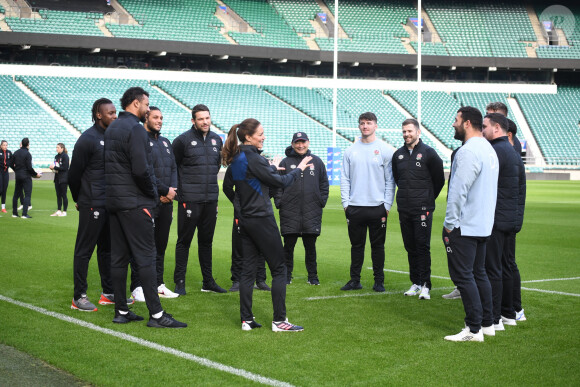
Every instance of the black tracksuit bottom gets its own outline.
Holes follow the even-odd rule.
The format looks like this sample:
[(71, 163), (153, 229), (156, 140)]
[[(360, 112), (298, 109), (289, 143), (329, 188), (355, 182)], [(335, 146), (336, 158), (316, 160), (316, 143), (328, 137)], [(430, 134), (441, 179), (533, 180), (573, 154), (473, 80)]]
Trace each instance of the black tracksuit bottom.
[(152, 315), (163, 311), (157, 291), (155, 266), (156, 258), (156, 253), (154, 237), (154, 222), (151, 209), (138, 208), (110, 214), (111, 244), (111, 272), (114, 288), (115, 310), (128, 311), (126, 295), (127, 274), (130, 261), (132, 260), (138, 273), (149, 314)]
[(346, 210), (345, 214), (347, 219), (349, 237), (351, 244), (351, 257), (350, 276), (352, 281), (360, 282), (361, 275), (361, 271), (364, 261), (364, 253), (366, 241), (367, 228), (369, 235), (369, 239), (371, 247), (371, 256), (375, 282), (384, 283), (384, 271), (385, 253), (384, 246), (386, 238), (387, 218), (386, 210), (383, 204), (374, 207), (356, 206), (349, 205)]
[(291, 280), (294, 266), (294, 249), (299, 237), (301, 236), (305, 251), (305, 264), (308, 275), (308, 280), (314, 279), (318, 279), (317, 270), (317, 263), (316, 242), (318, 235), (314, 234), (288, 234), (283, 236), (284, 240), (284, 246), (285, 260), (287, 268), (287, 279)]
[(404, 245), (408, 255), (409, 270), (411, 283), (420, 286), (426, 285), (431, 290), (431, 283), (430, 279), (431, 269), (431, 265), (430, 244), (432, 227), (433, 212), (425, 212), (414, 215), (399, 212), (400, 227)]
[(56, 194), (57, 196), (57, 202), (58, 210), (62, 210), (61, 209), (65, 212), (67, 211), (68, 205), (67, 188), (68, 186), (66, 182), (65, 183), (61, 183), (57, 181), (54, 181)]
[(32, 184), (32, 180), (30, 176), (26, 178), (15, 178), (15, 186), (13, 198), (13, 215), (18, 216), (18, 200), (20, 197), (23, 207), (22, 216), (26, 216), (29, 207), (31, 202)]
[(212, 247), (213, 239), (217, 218), (217, 201), (203, 203), (183, 202), (178, 203), (178, 238), (176, 244), (175, 256), (176, 262), (174, 276), (174, 283), (185, 281), (190, 246), (196, 230), (198, 228), (198, 254), (200, 266), (204, 284), (210, 284), (214, 281), (212, 273)]
[(111, 237), (109, 216), (105, 208), (81, 208), (79, 211), (79, 219), (77, 235), (75, 244), (73, 269), (74, 271), (74, 300), (80, 298), (82, 294), (86, 294), (88, 286), (87, 281), (89, 262), (92, 256), (95, 246), (97, 246), (97, 258), (102, 290), (103, 294), (114, 294), (113, 284), (111, 278)]
[(274, 216), (254, 218), (243, 218), (239, 220), (243, 254), (243, 263), (240, 281), (240, 311), (241, 321), (253, 321), (252, 303), (253, 285), (256, 275), (260, 254), (266, 259), (272, 276), (271, 296), (274, 311), (273, 316), (273, 321), (284, 321), (286, 317), (286, 307), (285, 303), (286, 293), (286, 267), (284, 261), (284, 252), (280, 235)]
[(0, 188), (1, 204), (5, 204), (6, 203), (6, 199), (9, 182), (9, 171), (7, 170), (5, 171), (0, 171)]
[(505, 261), (507, 266), (511, 271), (512, 277), (512, 284), (511, 295), (510, 292), (510, 288), (507, 289), (504, 281), (504, 288), (502, 300), (502, 315), (509, 318), (515, 318), (515, 312), (518, 312), (522, 310), (521, 292), (521, 276), (516, 261), (516, 232), (511, 232), (506, 238), (504, 248)]
[[(241, 275), (243, 264), (243, 256), (242, 241), (239, 230), (239, 219), (234, 218), (232, 230), (232, 251), (231, 278), (232, 282), (240, 282)], [(260, 254), (257, 265), (256, 282), (266, 282), (266, 274), (265, 261), (264, 257)]]
[[(167, 247), (170, 230), (173, 218), (173, 203), (161, 203), (154, 209), (154, 231), (156, 251), (156, 275), (157, 287), (164, 283), (164, 264), (165, 252)], [(132, 291), (141, 285), (136, 268), (132, 262), (131, 267), (131, 281), (130, 290)]]
[(460, 228), (455, 228), (449, 234), (443, 228), (443, 241), (446, 249), (448, 261), (448, 267), (451, 278), (455, 285), (461, 293), (461, 297), (466, 315), (465, 323), (473, 333), (478, 332), (482, 326), (489, 327), (493, 323), (491, 286), (485, 268), (486, 246), (486, 237), (476, 237), (462, 236)]

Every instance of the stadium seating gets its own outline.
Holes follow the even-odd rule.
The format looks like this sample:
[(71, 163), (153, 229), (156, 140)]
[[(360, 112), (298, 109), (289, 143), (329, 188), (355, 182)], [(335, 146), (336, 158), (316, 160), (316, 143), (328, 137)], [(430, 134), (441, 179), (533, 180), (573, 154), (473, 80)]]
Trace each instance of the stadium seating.
[(215, 0), (198, 0), (193, 7), (190, 2), (184, 0), (176, 1), (154, 0), (119, 0), (120, 4), (138, 21), (140, 25), (121, 25), (108, 23), (107, 27), (115, 37), (150, 39), (230, 44), (220, 33), (223, 23), (214, 15), (217, 7)]
[(515, 96), (520, 105), (535, 138), (548, 164), (575, 165), (580, 165), (580, 138), (578, 134), (578, 126), (580, 122), (580, 88), (560, 86), (556, 95), (543, 94), (519, 94)]
[(8, 142), (10, 150), (14, 151), (18, 149), (23, 138), (27, 136), (30, 140), (30, 151), (33, 156), (33, 167), (47, 167), (53, 160), (56, 153), (56, 143), (63, 142), (71, 151), (77, 139), (48, 113), (16, 85), (10, 76), (1, 75), (0, 80), (0, 107), (0, 138)]
[(155, 106), (161, 109), (164, 119), (162, 131), (163, 135), (171, 140), (191, 126), (190, 122), (191, 116), (187, 110), (179, 106), (149, 85), (147, 81), (139, 80), (84, 78), (38, 77), (28, 77), (20, 77), (24, 83), (78, 130), (82, 132), (93, 125), (91, 111), (94, 101), (100, 98), (108, 98), (116, 105), (118, 113), (122, 110), (119, 101), (123, 94), (128, 88), (136, 86), (142, 87), (150, 93), (150, 106)]
[(315, 19), (316, 15), (323, 11), (314, 0), (269, 0), (275, 9), (297, 33), (306, 34), (313, 34), (317, 32), (313, 27), (310, 21)]
[(6, 22), (14, 32), (22, 32), (52, 34), (63, 34), (93, 36), (104, 36), (102, 31), (96, 26), (96, 21), (103, 18), (102, 14), (91, 12), (70, 12), (41, 9), (39, 12), (40, 18), (24, 18), (6, 17)]
[[(449, 54), (444, 44), (441, 43), (423, 42), (421, 49), (422, 50), (421, 55), (431, 55), (448, 56)], [(418, 52), (418, 42), (410, 42), (411, 46)]]
[[(580, 6), (570, 4), (566, 4), (566, 7), (575, 15), (575, 19), (572, 23), (570, 20), (564, 22), (568, 23), (564, 29), (569, 46), (541, 46), (537, 48), (536, 53), (539, 58), (549, 58), (572, 59), (576, 59), (580, 58)], [(545, 6), (538, 7), (537, 5), (536, 10), (540, 22), (552, 20), (553, 16), (559, 16), (550, 12), (549, 7), (544, 13)], [(556, 12), (559, 8), (551, 8)], [(557, 25), (557, 27), (563, 27), (563, 25)]]

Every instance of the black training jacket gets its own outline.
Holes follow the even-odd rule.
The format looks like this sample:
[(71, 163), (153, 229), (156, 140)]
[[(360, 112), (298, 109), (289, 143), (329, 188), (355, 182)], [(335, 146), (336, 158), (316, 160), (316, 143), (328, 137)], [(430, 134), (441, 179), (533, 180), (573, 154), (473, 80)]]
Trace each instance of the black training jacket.
[(30, 178), (37, 175), (37, 173), (32, 167), (32, 156), (27, 148), (21, 148), (13, 153), (11, 160), (10, 168), (12, 168), (15, 174), (15, 179), (23, 179)]
[(425, 144), (419, 138), (419, 141), (410, 154), (406, 146), (401, 147), (393, 154), (392, 163), (392, 169), (395, 182), (398, 188), (396, 193), (397, 209), (400, 214), (414, 215), (426, 212), (431, 212), (435, 210), (435, 200), (438, 196), (445, 183), (443, 167), (443, 162), (435, 150)]
[(222, 190), (228, 199), (233, 204), (234, 210), (234, 218), (237, 219), (240, 217), (240, 206), (239, 199), (236, 195), (234, 187), (234, 182), (233, 178), (232, 169), (230, 165), (225, 172), (224, 179), (222, 185)]
[(12, 155), (13, 155), (11, 151), (7, 149), (5, 152), (0, 149), (0, 172), (5, 171), (7, 171), (10, 166), (11, 162)]
[(159, 198), (156, 186), (156, 181), (152, 163), (152, 153), (148, 135), (145, 129), (134, 114), (123, 111), (118, 117), (107, 129), (105, 133), (105, 168), (106, 190), (106, 207), (109, 212), (115, 212), (141, 208), (154, 209), (157, 205)]
[(201, 203), (214, 201), (218, 201), (219, 191), (217, 176), (220, 168), (222, 144), (221, 137), (210, 130), (204, 139), (202, 132), (193, 127), (179, 136), (173, 142), (173, 150), (178, 171), (178, 202), (192, 202)]
[(83, 132), (75, 144), (73, 152), (74, 156), (71, 163), (68, 173), (68, 182), (71, 194), (73, 199), (80, 208), (104, 208), (106, 203), (105, 186), (106, 188), (104, 158), (105, 154), (104, 149), (105, 144), (104, 139), (105, 129), (96, 124)]
[(63, 152), (61, 154), (57, 154), (54, 159), (54, 181), (60, 184), (65, 184), (68, 182), (69, 160), (69, 155)]
[(235, 195), (239, 200), (241, 217), (265, 217), (274, 215), (270, 198), (270, 188), (284, 188), (292, 184), (300, 174), (300, 169), (296, 169), (290, 172), (286, 175), (280, 175), (271, 167), (266, 159), (262, 156), (255, 146), (249, 145), (240, 145), (240, 153), (234, 156), (233, 161), (230, 167), (235, 187)]
[(281, 235), (294, 234), (310, 234), (321, 235), (322, 213), (328, 199), (329, 187), (327, 172), (324, 164), (320, 158), (311, 154), (310, 150), (303, 156), (298, 155), (290, 145), (285, 152), (287, 157), (281, 161), (279, 166), (286, 169), (279, 174), (285, 175), (293, 171), (305, 156), (312, 156), (312, 167), (300, 173), (293, 184), (283, 189), (277, 189), (274, 195), (276, 206), (279, 210)]
[(499, 171), (496, 208), (495, 212), (494, 227), (503, 232), (517, 232), (521, 229), (523, 221), (523, 213), (525, 205), (525, 168), (521, 159), (512, 145), (510, 144), (507, 136), (503, 136), (495, 139), (490, 142), (496, 152), (499, 163)]
[(170, 186), (171, 187), (177, 188), (177, 169), (173, 153), (172, 146), (168, 139), (152, 131), (148, 132), (149, 138), (149, 142), (152, 152), (153, 165), (158, 193), (163, 196), (167, 195)]

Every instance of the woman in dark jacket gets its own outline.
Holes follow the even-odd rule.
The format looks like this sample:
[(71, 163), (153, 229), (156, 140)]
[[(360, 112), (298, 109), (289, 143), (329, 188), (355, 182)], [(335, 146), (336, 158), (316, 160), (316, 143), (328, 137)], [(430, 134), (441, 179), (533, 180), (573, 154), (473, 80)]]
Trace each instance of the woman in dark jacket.
[(293, 184), (286, 188), (277, 190), (275, 196), (275, 205), (279, 209), (281, 234), (284, 238), (284, 247), (287, 270), (287, 284), (291, 284), (294, 258), (294, 248), (299, 237), (301, 236), (305, 250), (305, 263), (308, 275), (308, 285), (319, 285), (317, 266), (316, 241), (321, 231), (322, 213), (327, 201), (329, 192), (329, 183), (325, 166), (321, 159), (310, 152), (308, 136), (303, 132), (298, 132), (293, 135), (291, 146), (287, 148), (285, 153), (287, 157), (281, 161), (280, 166), (285, 169), (280, 174), (286, 174), (296, 168), (303, 158), (308, 156), (312, 156), (311, 167), (307, 170), (302, 172)]
[(69, 168), (69, 159), (65, 145), (62, 143), (58, 143), (56, 147), (57, 154), (54, 159), (54, 163), (49, 167), (54, 173), (54, 181), (57, 199), (58, 210), (50, 216), (67, 216), (68, 199), (67, 196), (68, 172)]
[(257, 262), (260, 253), (265, 257), (271, 272), (272, 280), (271, 293), (274, 312), (272, 330), (276, 332), (285, 331), (302, 331), (303, 327), (292, 324), (287, 320), (285, 303), (286, 289), (286, 270), (282, 243), (270, 200), (269, 188), (283, 188), (292, 184), (302, 171), (311, 166), (311, 157), (305, 157), (295, 170), (284, 176), (278, 174), (276, 168), (271, 166), (260, 154), (265, 139), (263, 126), (257, 120), (249, 118), (231, 128), (222, 152), (223, 165), (230, 167), (240, 208), (239, 231), (242, 240), (243, 264), (240, 282), (240, 310), (242, 329), (246, 331), (261, 327), (254, 319), (252, 309), (253, 283), (256, 277)]

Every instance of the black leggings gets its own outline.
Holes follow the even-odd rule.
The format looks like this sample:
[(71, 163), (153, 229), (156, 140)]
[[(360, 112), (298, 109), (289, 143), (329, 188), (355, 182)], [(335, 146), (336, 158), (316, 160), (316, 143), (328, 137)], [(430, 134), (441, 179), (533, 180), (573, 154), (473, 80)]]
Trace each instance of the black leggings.
[(67, 188), (67, 183), (61, 183), (57, 181), (54, 181), (57, 198), (58, 211), (62, 209), (65, 213), (66, 212), (68, 207)]
[(6, 197), (8, 188), (9, 180), (9, 172), (7, 171), (0, 171), (0, 186), (1, 200), (1, 204), (5, 204), (6, 202)]

